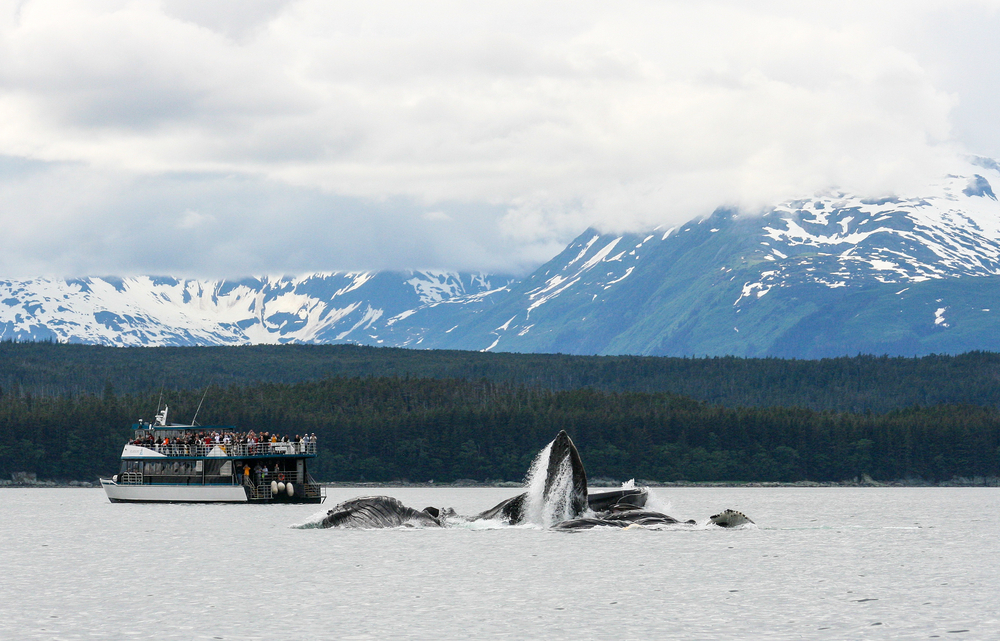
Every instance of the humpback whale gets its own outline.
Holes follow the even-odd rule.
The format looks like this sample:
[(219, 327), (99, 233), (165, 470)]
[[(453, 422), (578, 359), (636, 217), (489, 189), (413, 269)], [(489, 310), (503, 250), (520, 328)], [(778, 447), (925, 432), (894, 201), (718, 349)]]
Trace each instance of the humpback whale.
[[(644, 509), (649, 494), (647, 488), (625, 488), (592, 494), (588, 493), (586, 473), (577, 448), (565, 431), (560, 431), (554, 440), (545, 447), (534, 460), (526, 478), (527, 490), (465, 520), (495, 520), (509, 524), (535, 522), (562, 531), (582, 530), (600, 526), (625, 528), (631, 526), (694, 525), (694, 520), (682, 522), (666, 514)], [(368, 496), (347, 500), (337, 505), (314, 527), (377, 528), (408, 526), (439, 527), (447, 525), (447, 519), (457, 517), (455, 510), (429, 507), (417, 511), (388, 496)], [(740, 512), (728, 509), (710, 517), (709, 522), (722, 527), (735, 527), (754, 522)]]
[(370, 496), (368, 497), (359, 497), (342, 502), (330, 510), (319, 525), (324, 528), (334, 527), (355, 528), (374, 528), (397, 527), (406, 525), (441, 526), (440, 511), (435, 508), (426, 508), (420, 511), (407, 507), (395, 498), (386, 496)]
[(591, 510), (598, 512), (613, 510), (619, 511), (644, 507), (648, 496), (648, 490), (644, 488), (629, 488), (588, 495), (588, 504)]
[[(671, 516), (658, 512), (645, 510), (634, 511), (567, 520), (556, 524), (553, 529), (563, 531), (587, 529), (600, 526), (617, 527), (624, 528), (634, 525), (644, 526), (669, 525), (674, 525), (682, 523)], [(695, 520), (683, 522), (687, 525), (695, 525)]]
[[(586, 472), (577, 449), (565, 430), (561, 430), (556, 437), (536, 458), (528, 474), (528, 486), (540, 485), (541, 491), (541, 503), (550, 505), (557, 502), (556, 508), (567, 513), (572, 518), (581, 515), (589, 506)], [(511, 524), (517, 524), (525, 521), (533, 492), (529, 491), (506, 500), (475, 516), (473, 520), (501, 520)]]
[(722, 512), (710, 517), (710, 522), (721, 527), (737, 527), (746, 524), (754, 524), (754, 522), (741, 512), (731, 509), (727, 509)]
[[(555, 525), (553, 529), (564, 531), (587, 529), (600, 526), (617, 527), (627, 527), (631, 525), (649, 526), (668, 525), (696, 525), (697, 521), (689, 520), (682, 522), (668, 515), (658, 512), (641, 509), (627, 509), (621, 512), (613, 508), (607, 512), (590, 517), (566, 520)], [(722, 512), (710, 517), (709, 524), (727, 528), (732, 528), (755, 523), (741, 512), (731, 509), (727, 509)]]

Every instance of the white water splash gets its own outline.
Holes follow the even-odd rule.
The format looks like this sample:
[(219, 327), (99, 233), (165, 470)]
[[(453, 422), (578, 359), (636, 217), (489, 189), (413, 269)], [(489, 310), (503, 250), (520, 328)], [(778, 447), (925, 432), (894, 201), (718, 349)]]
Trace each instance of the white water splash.
[(324, 519), (328, 514), (328, 510), (321, 510), (311, 515), (303, 521), (291, 524), (288, 527), (292, 529), (307, 529), (322, 528), (322, 523)]
[(531, 464), (525, 482), (527, 497), (524, 507), (524, 522), (544, 526), (544, 492), (548, 461), (554, 440), (540, 451)]
[(570, 457), (566, 455), (561, 461), (549, 486), (549, 491), (546, 497), (545, 490), (550, 456), (554, 440), (548, 444), (535, 458), (526, 477), (527, 500), (525, 501), (524, 522), (538, 527), (547, 528), (576, 516), (572, 513), (573, 475)]
[(671, 502), (666, 498), (662, 496), (652, 488), (647, 488), (648, 493), (646, 502), (645, 509), (671, 515), (681, 520), (685, 520), (680, 517), (682, 516), (670, 514), (672, 507)]
[(568, 456), (561, 461), (550, 487), (547, 499), (543, 506), (543, 527), (550, 527), (560, 522), (579, 516), (572, 513), (573, 481), (573, 470)]
[(541, 525), (545, 490), (545, 474), (549, 464), (549, 454), (552, 450), (552, 442), (542, 449), (531, 463), (531, 466), (528, 470), (528, 475), (524, 477), (524, 485), (529, 497), (524, 501), (524, 522)]

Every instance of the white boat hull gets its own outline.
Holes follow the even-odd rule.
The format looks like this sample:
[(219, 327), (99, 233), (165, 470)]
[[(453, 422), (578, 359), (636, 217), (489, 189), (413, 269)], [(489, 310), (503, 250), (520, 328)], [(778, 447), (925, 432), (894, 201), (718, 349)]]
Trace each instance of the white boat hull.
[(241, 485), (169, 485), (165, 484), (145, 485), (120, 485), (109, 479), (102, 479), (101, 483), (110, 501), (115, 502), (195, 502), (218, 503), (248, 503), (246, 492)]

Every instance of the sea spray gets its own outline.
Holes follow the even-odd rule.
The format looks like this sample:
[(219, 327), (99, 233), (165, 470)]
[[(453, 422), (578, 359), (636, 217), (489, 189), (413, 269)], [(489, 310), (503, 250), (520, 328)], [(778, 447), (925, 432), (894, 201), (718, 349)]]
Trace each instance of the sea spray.
[(324, 518), (328, 515), (328, 510), (321, 510), (311, 515), (301, 522), (291, 524), (287, 527), (294, 529), (318, 529), (323, 527), (322, 523)]
[(569, 456), (563, 457), (550, 479), (550, 456), (554, 441), (548, 444), (535, 458), (529, 470), (525, 483), (527, 496), (525, 501), (524, 522), (546, 528), (576, 516), (573, 512), (573, 503), (574, 483), (572, 463)]
[(573, 480), (573, 473), (570, 461), (568, 457), (562, 460), (555, 475), (550, 484), (549, 491), (543, 506), (543, 515), (542, 526), (549, 527), (577, 516), (572, 510)]
[(525, 479), (526, 495), (524, 515), (523, 522), (534, 524), (544, 527), (545, 523), (545, 489), (549, 457), (554, 441), (540, 451), (533, 461)]
[(667, 514), (669, 514), (672, 510), (672, 502), (668, 499), (661, 495), (661, 493), (651, 488), (648, 488), (648, 494), (645, 505), (646, 509)]

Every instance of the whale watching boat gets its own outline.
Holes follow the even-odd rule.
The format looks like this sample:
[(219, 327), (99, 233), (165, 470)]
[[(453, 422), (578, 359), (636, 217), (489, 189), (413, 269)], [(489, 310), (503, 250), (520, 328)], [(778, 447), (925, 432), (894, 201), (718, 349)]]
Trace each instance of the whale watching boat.
[(123, 447), (118, 475), (99, 479), (111, 502), (280, 503), (322, 503), (325, 499), (323, 488), (308, 474), (307, 463), (316, 456), (315, 435), (280, 440), (266, 433), (240, 433), (231, 426), (211, 426), (168, 424), (166, 407), (155, 416), (155, 423), (140, 422), (133, 424), (134, 438)]

